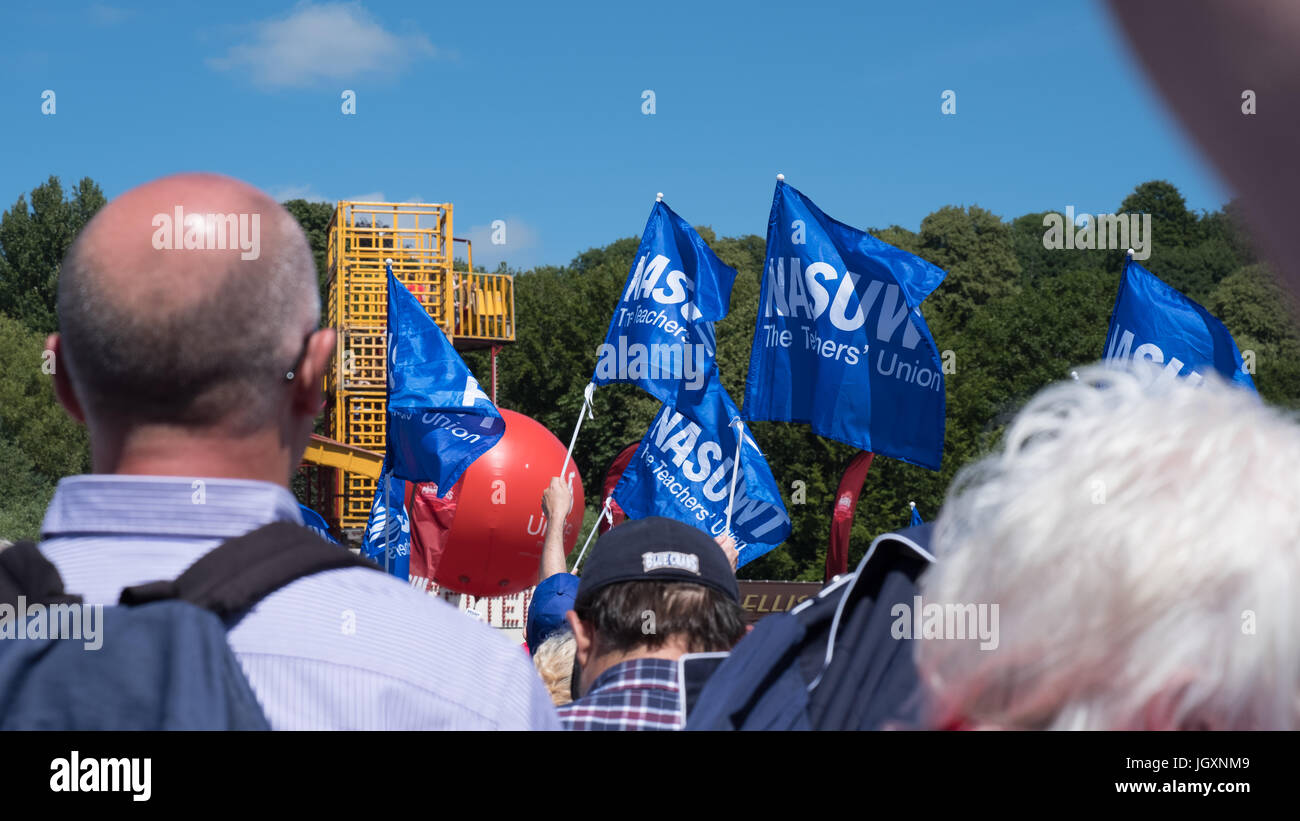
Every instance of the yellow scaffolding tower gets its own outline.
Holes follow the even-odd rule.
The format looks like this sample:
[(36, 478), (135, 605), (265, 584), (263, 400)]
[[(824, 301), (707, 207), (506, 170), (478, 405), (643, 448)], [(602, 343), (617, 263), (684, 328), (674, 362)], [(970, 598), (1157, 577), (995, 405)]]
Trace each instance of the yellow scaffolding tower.
[[(513, 276), (473, 272), (471, 241), (453, 236), (453, 204), (392, 203), (340, 201), (329, 227), (327, 257), (329, 288), (327, 317), (339, 337), (334, 359), (325, 379), (326, 405), (326, 436), (343, 444), (382, 454), (385, 450), (386, 388), (386, 260), (392, 259), (394, 276), (409, 288), (459, 351), (497, 346), (515, 339)], [(373, 476), (334, 466), (333, 499), (326, 514), (342, 529), (365, 527), (376, 482)], [(465, 243), (467, 270), (455, 270), (453, 254), (457, 242)]]

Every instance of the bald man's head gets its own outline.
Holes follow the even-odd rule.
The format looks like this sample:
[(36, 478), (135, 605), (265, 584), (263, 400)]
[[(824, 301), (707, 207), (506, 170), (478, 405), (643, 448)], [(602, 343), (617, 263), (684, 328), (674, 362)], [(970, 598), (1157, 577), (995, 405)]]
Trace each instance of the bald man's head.
[(286, 373), (295, 367), (307, 337), (318, 325), (320, 307), (313, 259), (307, 241), (293, 217), (265, 194), (235, 179), (209, 174), (183, 174), (156, 180), (129, 191), (105, 206), (78, 236), (63, 263), (57, 290), (63, 363), (85, 414), (108, 424), (167, 424), (193, 428), (216, 427), (245, 431), (272, 424), (277, 404), (283, 400)]

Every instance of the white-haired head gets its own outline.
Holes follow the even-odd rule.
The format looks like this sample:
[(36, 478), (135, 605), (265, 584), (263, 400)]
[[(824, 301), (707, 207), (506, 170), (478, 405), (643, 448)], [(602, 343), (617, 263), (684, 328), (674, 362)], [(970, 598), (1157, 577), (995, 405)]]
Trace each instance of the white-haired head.
[(959, 472), (936, 522), (933, 545), (939, 561), (920, 580), (925, 602), (997, 605), (1000, 633), (995, 649), (981, 650), (979, 641), (918, 640), (917, 658), (937, 726), (974, 725), (1012, 728), (1171, 729), (1296, 729), (1300, 722), (1300, 428), (1290, 416), (1211, 375), (1200, 386), (1156, 378), (1139, 364), (1123, 371), (1094, 366), (1041, 392), (1014, 418), (999, 452)]

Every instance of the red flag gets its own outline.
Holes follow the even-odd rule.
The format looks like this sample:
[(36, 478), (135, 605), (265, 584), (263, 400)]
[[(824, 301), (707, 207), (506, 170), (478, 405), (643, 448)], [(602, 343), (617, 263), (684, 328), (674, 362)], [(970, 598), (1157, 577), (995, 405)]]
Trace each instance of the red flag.
[[(636, 441), (626, 446), (615, 458), (607, 471), (602, 489), (602, 499), (610, 498), (624, 471), (631, 460), (640, 442)], [(617, 525), (626, 520), (626, 515), (618, 503), (611, 499), (610, 508), (611, 523), (603, 517), (598, 521), (598, 533), (602, 534), (612, 527)]]
[(847, 567), (851, 527), (858, 499), (874, 456), (873, 452), (861, 451), (853, 459), (844, 473), (838, 488), (831, 526), (830, 539), (826, 562), (825, 581), (829, 582), (834, 576), (846, 572)]
[(426, 592), (430, 587), (447, 544), (457, 508), (463, 480), (463, 476), (444, 498), (438, 498), (436, 483), (407, 483), (407, 508), (410, 516), (411, 540), (409, 574), (412, 579), (422, 579)]

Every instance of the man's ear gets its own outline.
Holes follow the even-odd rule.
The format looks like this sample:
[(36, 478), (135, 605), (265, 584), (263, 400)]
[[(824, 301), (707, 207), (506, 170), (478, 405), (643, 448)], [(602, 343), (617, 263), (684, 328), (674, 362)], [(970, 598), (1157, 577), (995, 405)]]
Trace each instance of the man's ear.
[(68, 372), (61, 345), (61, 336), (57, 333), (52, 333), (47, 338), (44, 350), (53, 355), (53, 385), (57, 400), (69, 415), (80, 423), (85, 423), (85, 416), (84, 411), (74, 392)]
[(575, 638), (575, 657), (579, 665), (587, 666), (592, 654), (594, 631), (590, 630), (578, 617), (575, 611), (569, 609), (565, 616)]
[(309, 338), (304, 356), (294, 379), (292, 402), (292, 409), (299, 415), (314, 417), (321, 412), (323, 400), (323, 378), (330, 364), (336, 342), (336, 331), (329, 327), (316, 330)]

